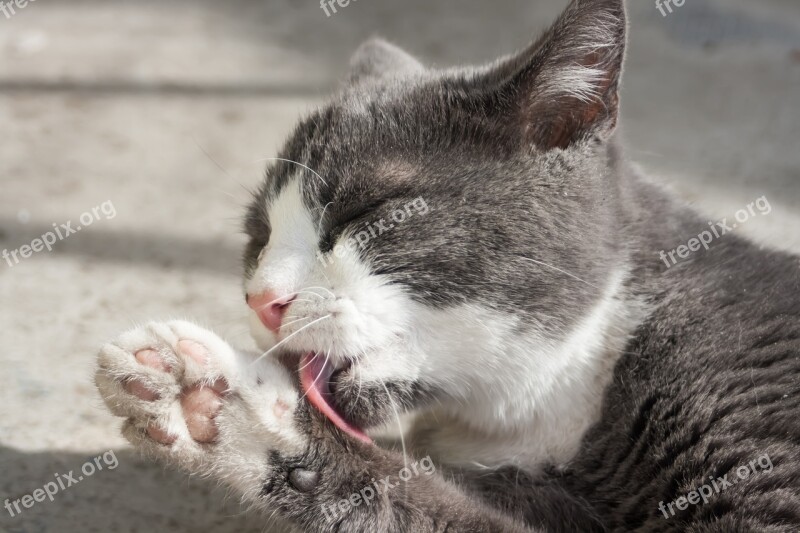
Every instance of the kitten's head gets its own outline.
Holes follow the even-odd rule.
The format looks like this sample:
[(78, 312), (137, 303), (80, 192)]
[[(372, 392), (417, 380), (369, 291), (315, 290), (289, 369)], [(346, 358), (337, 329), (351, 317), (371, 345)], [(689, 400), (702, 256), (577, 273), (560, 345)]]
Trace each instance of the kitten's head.
[(303, 385), (313, 403), (347, 431), (381, 422), (390, 413), (388, 395), (408, 408), (425, 400), (467, 402), (484, 386), (513, 387), (516, 371), (536, 369), (538, 352), (534, 345), (526, 363), (504, 360), (504, 355), (519, 338), (539, 339), (543, 345), (560, 341), (601, 297), (615, 263), (616, 185), (608, 144), (618, 116), (618, 91), (625, 37), (625, 17), (621, 0), (575, 0), (546, 35), (524, 51), (483, 68), (431, 71), (399, 49), (382, 41), (370, 41), (357, 51), (346, 87), (333, 101), (300, 123), (268, 173), (248, 212), (245, 287), (251, 307), (253, 332), (261, 348), (282, 359), (300, 367)]

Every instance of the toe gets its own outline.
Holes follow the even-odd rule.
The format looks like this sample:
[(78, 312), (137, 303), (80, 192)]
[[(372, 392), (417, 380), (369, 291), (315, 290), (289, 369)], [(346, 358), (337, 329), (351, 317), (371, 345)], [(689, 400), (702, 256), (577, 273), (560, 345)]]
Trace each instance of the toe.
[(160, 398), (158, 393), (149, 389), (145, 384), (137, 380), (129, 380), (124, 385), (124, 389), (129, 393), (145, 401), (154, 401)]
[(170, 367), (154, 349), (146, 349), (136, 352), (135, 357), (138, 362), (143, 365), (152, 368), (165, 372), (170, 372)]
[(177, 438), (167, 433), (166, 431), (155, 425), (149, 425), (147, 428), (147, 433), (149, 437), (157, 442), (167, 445), (172, 444)]
[(178, 341), (177, 345), (178, 351), (186, 357), (191, 359), (198, 364), (201, 368), (205, 368), (208, 364), (210, 355), (205, 346), (193, 340), (186, 339)]

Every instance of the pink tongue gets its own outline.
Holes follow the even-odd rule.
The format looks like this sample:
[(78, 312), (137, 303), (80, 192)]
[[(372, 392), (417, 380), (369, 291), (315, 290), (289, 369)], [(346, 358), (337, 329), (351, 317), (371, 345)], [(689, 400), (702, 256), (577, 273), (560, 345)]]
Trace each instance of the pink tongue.
[(371, 439), (359, 429), (348, 423), (331, 405), (330, 378), (335, 370), (325, 357), (314, 353), (308, 353), (300, 360), (300, 381), (305, 394), (311, 403), (339, 428), (343, 431), (363, 442), (371, 444)]

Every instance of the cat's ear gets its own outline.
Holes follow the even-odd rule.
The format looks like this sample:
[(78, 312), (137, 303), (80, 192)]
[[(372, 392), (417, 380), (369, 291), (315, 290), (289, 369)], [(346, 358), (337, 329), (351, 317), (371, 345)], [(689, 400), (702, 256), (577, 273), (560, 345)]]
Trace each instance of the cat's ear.
[(618, 94), (626, 37), (626, 19), (623, 0), (573, 0), (562, 15), (544, 36), (523, 52), (500, 63), (488, 73), (503, 106), (511, 105), (515, 125), (519, 125), (527, 141), (542, 149), (565, 148), (576, 141), (592, 136), (607, 138), (615, 128), (619, 111)]
[(391, 75), (423, 70), (423, 65), (412, 56), (396, 46), (380, 38), (372, 38), (361, 45), (351, 59), (348, 83), (358, 83), (370, 78), (379, 78)]

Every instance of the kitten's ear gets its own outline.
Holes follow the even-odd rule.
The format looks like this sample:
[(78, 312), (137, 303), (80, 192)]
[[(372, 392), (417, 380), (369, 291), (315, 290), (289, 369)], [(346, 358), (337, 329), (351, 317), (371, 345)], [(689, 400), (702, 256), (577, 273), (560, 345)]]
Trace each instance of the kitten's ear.
[(424, 70), (423, 65), (413, 57), (398, 47), (380, 38), (372, 38), (361, 45), (351, 59), (348, 83), (357, 83), (370, 78), (379, 78), (394, 74)]
[(502, 62), (489, 73), (495, 87), (499, 84), (500, 100), (503, 104), (510, 104), (527, 141), (542, 149), (565, 148), (576, 141), (591, 136), (606, 138), (615, 128), (619, 111), (618, 94), (626, 37), (626, 20), (623, 0), (573, 0), (551, 29), (533, 45), (521, 53)]

